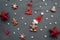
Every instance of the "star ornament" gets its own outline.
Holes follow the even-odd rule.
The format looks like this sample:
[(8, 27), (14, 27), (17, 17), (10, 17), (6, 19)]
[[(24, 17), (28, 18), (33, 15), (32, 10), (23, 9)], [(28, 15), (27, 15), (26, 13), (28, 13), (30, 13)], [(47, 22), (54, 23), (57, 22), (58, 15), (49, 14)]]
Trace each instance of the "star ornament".
[(18, 24), (18, 20), (16, 18), (12, 18), (12, 22), (15, 26), (16, 25)]
[(56, 37), (57, 39), (57, 37), (60, 33), (56, 28), (55, 26), (53, 29), (50, 29), (50, 36), (52, 37)]
[(19, 35), (19, 37), (21, 40), (26, 38), (24, 37), (27, 36), (23, 33)]
[(3, 10), (2, 11), (0, 15), (1, 19), (3, 20), (7, 20), (8, 18), (8, 13)]
[(15, 9), (19, 8), (17, 7), (19, 6), (15, 3), (16, 4), (12, 4), (12, 8)]

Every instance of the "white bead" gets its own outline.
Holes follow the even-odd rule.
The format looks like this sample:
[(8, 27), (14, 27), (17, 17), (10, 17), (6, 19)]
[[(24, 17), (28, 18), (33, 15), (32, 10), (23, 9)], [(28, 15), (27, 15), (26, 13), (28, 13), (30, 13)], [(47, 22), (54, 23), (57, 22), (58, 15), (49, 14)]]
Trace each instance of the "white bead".
[(52, 14), (51, 17), (54, 17)]
[(34, 38), (34, 36), (31, 36), (31, 38)]
[(45, 0), (42, 1), (45, 2)]
[(15, 13), (14, 13), (15, 15), (17, 14)]
[(20, 30), (20, 28), (17, 28), (17, 30)]
[(48, 20), (48, 18), (45, 19)]
[(9, 25), (10, 25), (10, 23), (6, 23)]
[(19, 0), (21, 1), (23, 0)]
[(44, 27), (47, 28), (47, 26)]
[(12, 33), (15, 34), (15, 32)]
[(45, 39), (47, 36), (48, 35), (44, 35)]
[(21, 18), (24, 19), (24, 17)]
[(56, 24), (57, 24), (57, 22), (53, 22)]
[(28, 23), (23, 23), (26, 25)]
[(34, 12), (37, 13), (37, 11)]
[(48, 24), (53, 24), (51, 22)]
[(41, 32), (43, 29), (40, 29)]
[(55, 2), (55, 6), (56, 5), (59, 3)]
[(47, 6), (47, 3), (44, 4)]
[(8, 4), (5, 4), (5, 6), (8, 6)]

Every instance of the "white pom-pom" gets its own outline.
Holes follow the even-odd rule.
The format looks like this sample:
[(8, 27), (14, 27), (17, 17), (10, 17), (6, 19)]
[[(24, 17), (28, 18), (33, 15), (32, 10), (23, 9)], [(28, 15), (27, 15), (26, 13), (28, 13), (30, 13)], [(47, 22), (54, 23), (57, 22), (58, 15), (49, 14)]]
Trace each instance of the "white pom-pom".
[(41, 11), (41, 15), (44, 15), (43, 11), (42, 13)]

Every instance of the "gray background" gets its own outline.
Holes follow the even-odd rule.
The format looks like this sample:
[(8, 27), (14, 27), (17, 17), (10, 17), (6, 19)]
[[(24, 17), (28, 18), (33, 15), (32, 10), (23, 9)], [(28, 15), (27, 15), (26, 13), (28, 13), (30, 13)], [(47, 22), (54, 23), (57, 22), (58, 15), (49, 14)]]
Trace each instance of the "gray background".
[[(26, 39), (25, 40), (60, 40), (60, 35), (59, 34), (57, 39), (49, 37), (49, 29), (54, 27), (54, 26), (56, 26), (58, 30), (60, 30), (60, 0), (46, 0), (47, 6), (45, 5), (45, 2), (42, 1), (42, 0), (33, 0), (33, 6), (32, 6), (32, 15), (26, 15), (24, 14), (25, 13), (26, 7), (27, 7), (26, 4), (29, 0), (24, 0), (21, 2), (19, 0), (11, 0), (7, 2), (3, 0), (0, 0), (0, 14), (2, 10), (5, 10), (6, 11), (9, 12), (9, 18), (8, 21), (2, 21), (0, 20), (0, 40), (21, 40), (19, 39), (19, 35), (20, 33), (25, 33), (26, 34)], [(30, 25), (33, 19), (38, 15), (40, 14), (40, 12), (44, 12), (44, 15), (41, 21), (39, 22), (39, 24), (38, 24), (37, 32), (31, 32), (29, 31), (30, 28), (29, 28), (29, 25)], [(59, 4), (56, 6), (56, 13), (53, 13), (49, 11), (48, 13), (46, 13), (46, 10), (50, 10), (50, 8), (54, 5), (55, 2), (57, 2)], [(13, 17), (15, 18), (18, 19), (19, 24), (15, 26), (13, 26), (13, 24), (11, 22)], [(17, 10), (14, 10), (11, 8), (11, 5), (12, 3), (17, 3), (18, 4), (18, 9)], [(3, 32), (4, 29), (8, 29), (10, 31), (10, 34), (8, 36), (4, 34), (4, 32)], [(55, 20), (57, 22), (57, 25), (54, 25)], [(51, 15), (54, 15), (54, 17), (53, 18), (51, 18)], [(46, 29), (44, 28), (45, 25), (48, 27)], [(21, 18), (22, 16), (25, 18), (23, 20)], [(50, 18), (48, 20), (45, 20), (45, 18)], [(44, 37), (44, 35), (47, 35), (47, 38)], [(43, 8), (41, 8), (39, 6), (42, 5)], [(6, 7), (5, 4), (8, 4), (8, 6)], [(35, 14), (34, 11), (37, 11), (37, 13)], [(18, 31), (17, 28), (20, 28), (20, 30)], [(40, 31), (41, 28), (43, 29), (43, 31)], [(34, 38), (32, 39), (31, 36), (34, 36)], [(14, 13), (17, 13), (17, 15), (14, 15)], [(16, 32), (16, 34), (13, 34), (13, 32)], [(24, 24), (26, 21), (27, 25)], [(51, 25), (49, 23), (51, 22), (52, 24)], [(10, 25), (7, 24), (7, 23), (10, 23)], [(0, 19), (2, 19), (0, 18)]]

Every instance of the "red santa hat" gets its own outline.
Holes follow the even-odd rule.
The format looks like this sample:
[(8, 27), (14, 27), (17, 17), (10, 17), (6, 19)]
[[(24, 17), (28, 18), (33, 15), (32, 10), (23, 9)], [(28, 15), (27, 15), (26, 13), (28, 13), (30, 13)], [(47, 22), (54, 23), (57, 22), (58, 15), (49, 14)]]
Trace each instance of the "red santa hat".
[(41, 14), (36, 17), (33, 21), (35, 24), (39, 24), (38, 23), (41, 19), (44, 14), (42, 11)]

